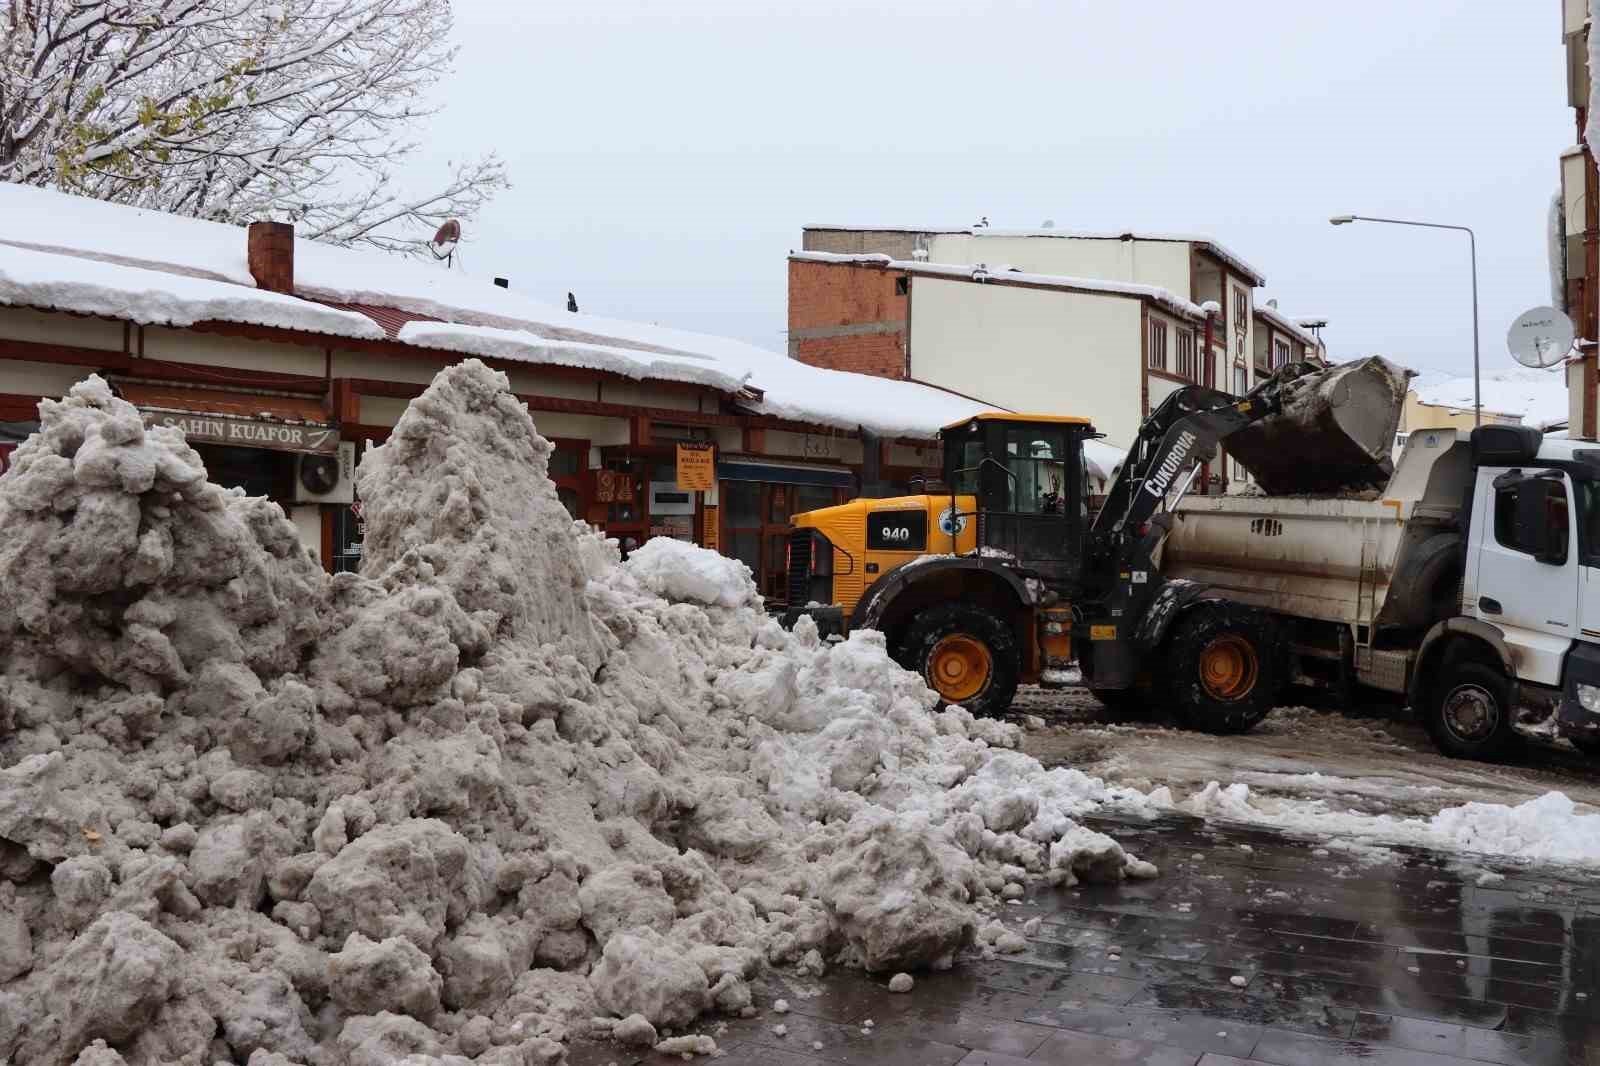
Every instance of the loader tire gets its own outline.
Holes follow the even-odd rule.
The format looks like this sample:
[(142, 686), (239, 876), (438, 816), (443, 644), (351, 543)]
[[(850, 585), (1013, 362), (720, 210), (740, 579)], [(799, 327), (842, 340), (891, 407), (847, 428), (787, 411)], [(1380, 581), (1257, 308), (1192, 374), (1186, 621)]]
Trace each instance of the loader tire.
[(1009, 707), (1015, 695), (1021, 669), (1021, 657), (1012, 629), (1001, 617), (983, 607), (966, 604), (945, 604), (922, 611), (910, 625), (903, 642), (900, 660), (907, 668), (916, 671), (946, 704), (959, 705), (977, 716), (997, 716)]
[(1282, 662), (1276, 628), (1267, 615), (1236, 604), (1203, 604), (1179, 619), (1166, 645), (1164, 669), (1168, 698), (1179, 721), (1189, 728), (1220, 735), (1248, 732), (1272, 710), (1282, 683)]
[(1451, 757), (1490, 761), (1501, 759), (1516, 745), (1511, 687), (1501, 671), (1482, 662), (1467, 660), (1449, 665), (1430, 689), (1423, 711), (1423, 723), (1440, 751)]

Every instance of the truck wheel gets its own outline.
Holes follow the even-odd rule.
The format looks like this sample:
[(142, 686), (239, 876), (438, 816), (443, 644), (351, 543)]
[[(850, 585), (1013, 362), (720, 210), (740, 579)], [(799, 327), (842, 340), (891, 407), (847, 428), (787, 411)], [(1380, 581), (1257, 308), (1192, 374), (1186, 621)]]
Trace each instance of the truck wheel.
[(1424, 723), (1433, 740), (1443, 753), (1452, 757), (1482, 760), (1492, 760), (1504, 755), (1515, 739), (1509, 686), (1500, 671), (1482, 663), (1467, 661), (1449, 666), (1432, 689), (1424, 715)]
[(1019, 682), (1020, 656), (1012, 630), (1000, 617), (985, 608), (963, 604), (947, 604), (923, 611), (910, 626), (903, 644), (902, 663), (922, 676), (926, 684), (948, 704), (958, 704), (977, 716), (994, 716), (1009, 708)]
[(1275, 632), (1269, 619), (1256, 611), (1230, 604), (1199, 607), (1180, 620), (1169, 640), (1166, 667), (1169, 695), (1178, 718), (1188, 727), (1215, 734), (1235, 734), (1249, 731), (1271, 711), (1280, 685), (1280, 657), (1276, 652)]

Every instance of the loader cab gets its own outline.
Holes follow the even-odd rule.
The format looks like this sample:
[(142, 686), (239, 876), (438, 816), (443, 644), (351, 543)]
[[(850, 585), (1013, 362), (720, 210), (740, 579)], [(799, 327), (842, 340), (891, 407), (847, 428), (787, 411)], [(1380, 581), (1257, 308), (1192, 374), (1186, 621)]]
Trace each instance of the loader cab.
[[(1088, 479), (1084, 457), (1083, 440), (1098, 436), (1087, 418), (986, 413), (942, 429), (944, 480), (953, 503), (940, 518), (940, 532), (947, 536), (975, 521), (978, 548), (984, 554), (1003, 559), (1010, 558), (1054, 584), (1074, 581), (1078, 575), (1088, 511)], [(956, 496), (976, 496), (976, 510), (969, 514), (954, 510)], [(929, 547), (937, 551), (937, 539)]]

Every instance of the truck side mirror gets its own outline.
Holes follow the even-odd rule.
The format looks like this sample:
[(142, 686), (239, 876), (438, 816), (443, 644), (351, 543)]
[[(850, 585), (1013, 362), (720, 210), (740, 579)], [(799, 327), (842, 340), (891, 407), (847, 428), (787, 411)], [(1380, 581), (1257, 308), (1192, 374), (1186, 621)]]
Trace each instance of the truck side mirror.
[(1523, 480), (1518, 487), (1517, 512), (1518, 539), (1538, 562), (1550, 565), (1564, 565), (1567, 560), (1568, 534), (1565, 486), (1563, 482), (1544, 477), (1533, 477)]

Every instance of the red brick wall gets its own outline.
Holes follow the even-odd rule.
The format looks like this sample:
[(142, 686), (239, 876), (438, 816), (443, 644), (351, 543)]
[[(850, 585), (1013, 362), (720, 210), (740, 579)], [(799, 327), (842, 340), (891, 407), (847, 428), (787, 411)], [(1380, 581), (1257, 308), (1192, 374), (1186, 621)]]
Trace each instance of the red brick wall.
[(903, 322), (907, 316), (908, 296), (895, 296), (895, 284), (903, 275), (884, 270), (862, 267), (851, 264), (790, 261), (789, 266), (789, 327), (790, 331), (878, 322)]
[(845, 263), (789, 261), (789, 355), (811, 365), (903, 379), (906, 369), (905, 339), (909, 297), (895, 292), (902, 274)]
[(791, 340), (791, 349), (794, 357), (810, 365), (897, 379), (905, 377), (905, 337), (903, 331), (896, 332)]

